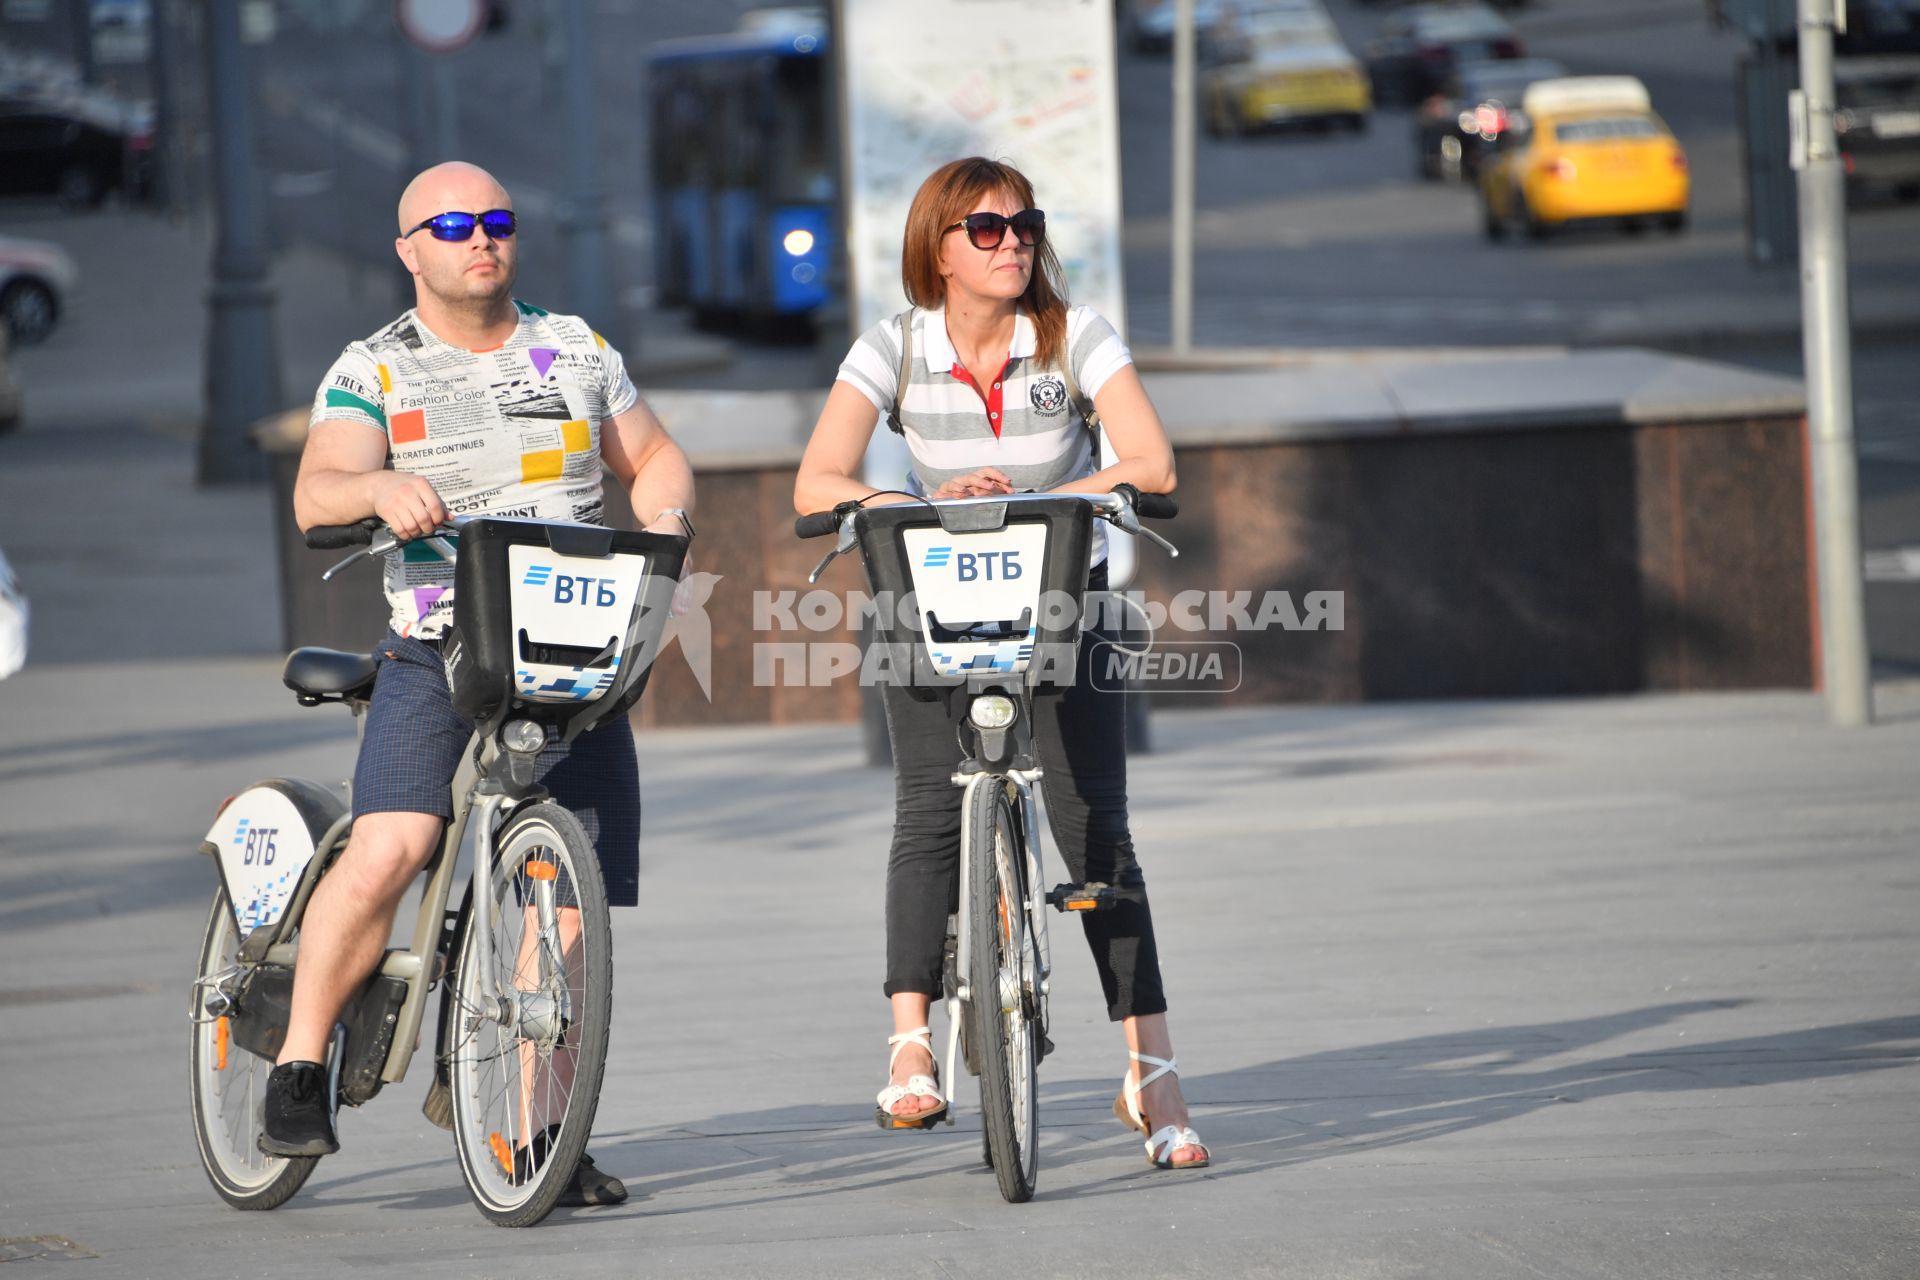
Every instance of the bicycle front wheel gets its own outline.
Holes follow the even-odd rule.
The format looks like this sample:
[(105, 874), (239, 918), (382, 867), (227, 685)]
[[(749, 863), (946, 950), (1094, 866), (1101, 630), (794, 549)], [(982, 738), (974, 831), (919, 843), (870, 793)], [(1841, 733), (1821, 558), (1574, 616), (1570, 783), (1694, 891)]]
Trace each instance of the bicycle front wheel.
[(986, 1153), (1004, 1199), (1015, 1204), (1033, 1196), (1038, 1172), (1036, 996), (1028, 989), (1025, 851), (1005, 784), (986, 782), (973, 789), (969, 827), (969, 1016), (980, 1067), (980, 1087)]
[(320, 1157), (282, 1157), (264, 1154), (256, 1144), (262, 1130), (265, 1087), (274, 1063), (242, 1048), (232, 1037), (231, 1002), (238, 992), (240, 936), (224, 888), (215, 892), (203, 938), (188, 1012), (190, 1021), (189, 1074), (193, 1130), (200, 1159), (217, 1193), (236, 1209), (271, 1210), (292, 1197), (311, 1174)]
[(470, 1193), (482, 1214), (498, 1226), (522, 1227), (541, 1222), (571, 1183), (591, 1129), (603, 1075), (611, 1009), (611, 945), (607, 898), (593, 848), (575, 816), (557, 804), (540, 803), (512, 817), (497, 838), (491, 874), (474, 882), (490, 894), (489, 926), (483, 942), (470, 889), (462, 914), (444, 1030), (456, 1149)]

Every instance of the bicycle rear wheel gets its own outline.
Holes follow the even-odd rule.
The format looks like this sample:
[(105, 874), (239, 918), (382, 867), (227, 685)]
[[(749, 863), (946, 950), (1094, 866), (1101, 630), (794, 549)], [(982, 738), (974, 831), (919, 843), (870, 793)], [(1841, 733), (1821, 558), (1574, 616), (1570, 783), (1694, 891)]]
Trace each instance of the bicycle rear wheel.
[(485, 881), (491, 894), (491, 967), (483, 973), (471, 889), (463, 910), (444, 1028), (456, 1150), (470, 1192), (481, 1213), (498, 1226), (522, 1227), (541, 1222), (571, 1183), (592, 1126), (602, 1080), (610, 1024), (611, 970), (610, 924), (604, 887), (592, 846), (576, 818), (562, 806), (541, 802), (514, 816), (498, 836), (492, 874)]
[(1026, 989), (1025, 853), (1005, 784), (987, 782), (973, 789), (969, 827), (969, 905), (970, 995), (968, 1013), (978, 1055), (985, 1147), (1003, 1197), (1014, 1204), (1031, 1199), (1037, 1183), (1037, 1041), (1034, 999)]
[(231, 1036), (230, 1003), (237, 990), (239, 933), (224, 889), (216, 891), (203, 937), (190, 1004), (189, 1085), (194, 1134), (200, 1159), (217, 1193), (235, 1208), (268, 1211), (288, 1201), (307, 1180), (320, 1157), (283, 1157), (264, 1154), (256, 1144), (263, 1125), (263, 1098), (273, 1063), (242, 1048)]

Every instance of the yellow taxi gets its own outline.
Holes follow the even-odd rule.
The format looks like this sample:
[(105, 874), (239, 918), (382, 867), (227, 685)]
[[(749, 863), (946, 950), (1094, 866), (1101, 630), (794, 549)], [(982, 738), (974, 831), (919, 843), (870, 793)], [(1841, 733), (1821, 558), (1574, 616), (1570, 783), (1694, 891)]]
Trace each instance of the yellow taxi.
[(1331, 20), (1315, 0), (1267, 0), (1273, 6), (1227, 5), (1208, 36), (1207, 66), (1199, 76), (1203, 118), (1210, 134), (1246, 133), (1274, 125), (1335, 122), (1364, 130), (1373, 104), (1370, 84), (1364, 69), (1343, 44)]
[(1515, 226), (1535, 237), (1576, 222), (1612, 219), (1636, 231), (1649, 220), (1677, 233), (1686, 225), (1691, 184), (1685, 151), (1653, 109), (1645, 85), (1632, 76), (1564, 77), (1532, 83), (1523, 93), (1518, 120), (1510, 119), (1491, 160), (1482, 167), (1479, 184), (1485, 235), (1497, 241)]

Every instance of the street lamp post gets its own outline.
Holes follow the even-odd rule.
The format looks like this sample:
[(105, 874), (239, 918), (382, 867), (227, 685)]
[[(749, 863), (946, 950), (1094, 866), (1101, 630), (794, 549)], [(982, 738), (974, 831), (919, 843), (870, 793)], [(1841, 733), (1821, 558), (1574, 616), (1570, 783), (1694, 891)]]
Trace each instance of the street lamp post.
[(255, 482), (265, 478), (264, 460), (245, 434), (252, 424), (285, 407), (281, 399), (279, 355), (273, 329), (273, 301), (261, 224), (254, 156), (252, 88), (240, 32), (238, 0), (208, 0), (204, 10), (209, 72), (216, 209), (216, 234), (205, 359), (206, 417), (199, 435), (196, 477), (200, 484)]
[(1792, 104), (1798, 189), (1804, 361), (1813, 476), (1823, 682), (1830, 721), (1845, 726), (1867, 725), (1871, 718), (1870, 655), (1866, 633), (1858, 506), (1858, 483), (1853, 421), (1844, 174), (1833, 123), (1835, 104), (1833, 40), (1839, 0), (1798, 0), (1800, 90)]
[(1170, 334), (1173, 351), (1183, 354), (1191, 349), (1193, 277), (1195, 40), (1193, 0), (1177, 0), (1173, 42), (1172, 217), (1173, 260), (1171, 265)]

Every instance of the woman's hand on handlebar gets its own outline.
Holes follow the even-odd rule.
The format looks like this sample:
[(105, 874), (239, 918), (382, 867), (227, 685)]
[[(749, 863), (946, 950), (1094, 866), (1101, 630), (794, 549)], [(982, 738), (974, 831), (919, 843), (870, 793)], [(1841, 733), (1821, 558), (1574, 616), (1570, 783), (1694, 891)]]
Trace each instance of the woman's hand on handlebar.
[(374, 510), (400, 540), (407, 541), (432, 535), (448, 518), (448, 513), (438, 493), (423, 475), (383, 471), (373, 476)]
[(930, 496), (939, 500), (994, 496), (1013, 493), (1013, 487), (1007, 477), (995, 467), (985, 467), (947, 481), (938, 487)]

